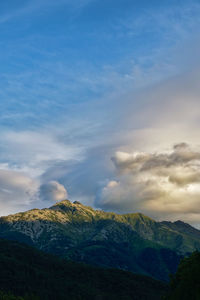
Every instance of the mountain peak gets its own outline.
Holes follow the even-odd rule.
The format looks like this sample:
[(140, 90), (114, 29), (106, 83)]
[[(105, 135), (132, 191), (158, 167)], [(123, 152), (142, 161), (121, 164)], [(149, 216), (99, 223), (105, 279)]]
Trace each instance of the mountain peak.
[(67, 206), (73, 203), (69, 200), (67, 199), (60, 201), (55, 203), (53, 206), (58, 206), (62, 204)]
[(82, 203), (78, 201), (74, 201), (73, 204), (82, 205), (84, 205)]
[(73, 207), (78, 205), (78, 206), (82, 205), (80, 206), (84, 206), (81, 202), (77, 201), (71, 202), (71, 201), (67, 199), (65, 200), (64, 200), (57, 202), (52, 206), (49, 208), (52, 209), (64, 207)]
[(48, 208), (51, 210), (58, 210), (67, 211), (73, 209), (76, 205), (71, 202), (70, 200), (66, 199), (67, 200), (63, 200), (59, 202), (57, 202), (52, 206)]
[(92, 216), (96, 214), (96, 211), (91, 207), (86, 206), (77, 201), (72, 202), (68, 200), (65, 200), (58, 202), (49, 208), (49, 210), (51, 210), (63, 213), (69, 216), (73, 215), (75, 218), (75, 214), (79, 218), (81, 215), (83, 218), (87, 217), (87, 222), (88, 220), (88, 216), (90, 220)]

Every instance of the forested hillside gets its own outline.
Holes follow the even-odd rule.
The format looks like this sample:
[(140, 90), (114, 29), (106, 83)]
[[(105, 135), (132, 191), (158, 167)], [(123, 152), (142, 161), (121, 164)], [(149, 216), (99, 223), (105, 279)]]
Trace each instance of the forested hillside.
[(31, 247), (15, 242), (0, 240), (0, 290), (6, 294), (10, 292), (17, 296), (22, 296), (26, 299), (57, 300), (100, 299), (104, 300), (117, 299), (126, 300), (130, 299), (147, 300), (158, 300), (166, 291), (166, 285), (149, 277), (134, 274), (120, 270), (99, 268), (77, 263), (66, 261), (50, 255), (48, 255)]

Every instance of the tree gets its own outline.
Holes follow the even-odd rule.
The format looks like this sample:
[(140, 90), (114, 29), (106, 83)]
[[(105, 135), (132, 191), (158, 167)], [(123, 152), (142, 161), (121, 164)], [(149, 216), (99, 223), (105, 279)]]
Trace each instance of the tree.
[(169, 293), (165, 299), (168, 300), (181, 300), (199, 300), (200, 298), (200, 252), (196, 251), (189, 257), (182, 259), (178, 267), (176, 274), (171, 277)]

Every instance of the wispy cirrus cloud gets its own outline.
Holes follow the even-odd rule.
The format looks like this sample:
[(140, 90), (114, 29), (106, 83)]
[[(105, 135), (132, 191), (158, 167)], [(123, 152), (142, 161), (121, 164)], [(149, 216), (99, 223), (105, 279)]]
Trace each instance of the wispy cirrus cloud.
[(76, 146), (58, 139), (54, 134), (46, 131), (22, 131), (7, 131), (2, 134), (1, 139), (1, 153), (0, 157), (2, 162), (11, 162), (7, 165), (13, 170), (23, 171), (30, 172), (34, 177), (38, 176), (43, 173), (46, 168), (50, 166), (52, 162), (56, 161), (71, 160), (75, 158), (80, 159), (83, 155), (84, 149), (79, 146)]
[(74, 1), (68, 0), (60, 0), (56, 1), (48, 0), (50, 1), (44, 0), (37, 0), (33, 1), (27, 1), (21, 5), (20, 4), (12, 10), (8, 12), (4, 12), (4, 14), (0, 14), (0, 24), (3, 24), (13, 20), (14, 19), (29, 15), (31, 14), (38, 13), (42, 14), (46, 13), (46, 9), (53, 9), (56, 7), (64, 5), (71, 7), (72, 11), (76, 12), (83, 8), (86, 5), (92, 1), (93, 0), (81, 0), (76, 3)]

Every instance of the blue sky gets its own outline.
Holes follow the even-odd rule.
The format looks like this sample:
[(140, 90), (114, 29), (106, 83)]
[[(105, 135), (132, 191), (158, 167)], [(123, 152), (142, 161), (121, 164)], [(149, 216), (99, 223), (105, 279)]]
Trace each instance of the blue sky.
[(138, 68), (143, 73), (155, 68), (156, 63), (166, 64), (166, 68), (173, 68), (170, 57), (165, 54), (189, 34), (196, 31), (199, 17), (199, 6), (191, 1), (172, 1), (166, 1), (162, 4), (158, 1), (88, 1), (49, 1), (42, 0), (38, 1), (2, 1), (0, 5), (1, 46), (0, 51), (1, 75), (1, 125), (12, 126), (19, 128), (37, 126), (38, 122), (43, 124), (55, 121), (57, 116), (70, 114), (79, 108), (79, 104), (98, 101), (108, 93), (112, 93), (116, 87), (114, 81), (119, 81), (122, 88), (135, 83), (130, 77), (134, 77), (134, 68)]
[[(177, 211), (170, 206), (166, 211), (153, 209), (154, 204), (145, 204), (138, 190), (141, 183), (138, 174), (132, 182), (132, 173), (125, 177), (118, 171), (118, 165), (111, 160), (120, 151), (124, 153), (173, 151), (173, 144), (187, 142), (198, 149), (197, 131), (198, 127), (198, 95), (199, 61), (197, 56), (199, 47), (200, 5), (198, 1), (175, 1), (91, 0), (48, 0), (24, 1), (10, 0), (0, 2), (0, 126), (1, 130), (0, 145), (0, 201), (2, 214), (22, 210), (36, 206), (41, 207), (50, 205), (53, 201), (51, 196), (45, 201), (45, 195), (40, 194), (50, 188), (57, 189), (58, 199), (54, 191), (55, 201), (67, 196), (62, 187), (66, 188), (69, 198), (101, 208), (122, 212), (140, 210), (154, 217), (163, 218), (173, 214), (172, 218), (180, 217), (193, 222), (197, 221), (190, 208)], [(137, 191), (129, 188), (130, 181), (137, 187)], [(118, 202), (113, 201), (110, 187)], [(149, 201), (162, 201), (153, 196)], [(129, 194), (124, 194), (125, 189), (131, 189)], [(116, 193), (122, 197), (116, 197)], [(178, 199), (177, 195), (172, 199)]]

